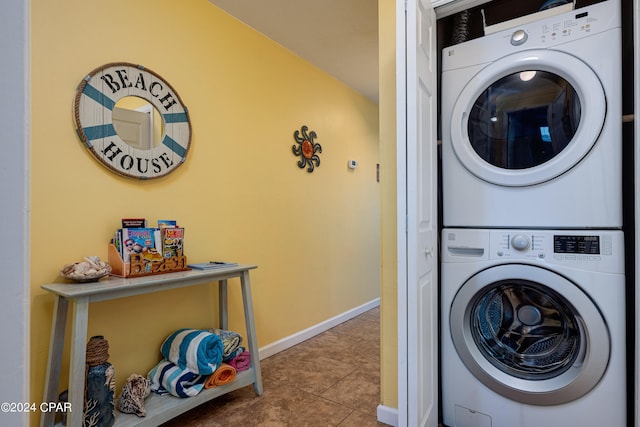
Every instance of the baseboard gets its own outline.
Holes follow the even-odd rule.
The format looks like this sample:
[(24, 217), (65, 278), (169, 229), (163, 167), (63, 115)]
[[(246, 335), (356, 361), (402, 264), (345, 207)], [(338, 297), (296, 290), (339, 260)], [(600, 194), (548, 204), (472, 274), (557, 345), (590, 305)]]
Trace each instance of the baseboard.
[(396, 427), (398, 426), (398, 409), (389, 407), (382, 405), (377, 405), (377, 421), (386, 424)]
[(361, 314), (380, 305), (380, 297), (327, 320), (294, 334), (260, 348), (259, 355), (260, 360), (267, 358), (296, 345), (336, 326)]

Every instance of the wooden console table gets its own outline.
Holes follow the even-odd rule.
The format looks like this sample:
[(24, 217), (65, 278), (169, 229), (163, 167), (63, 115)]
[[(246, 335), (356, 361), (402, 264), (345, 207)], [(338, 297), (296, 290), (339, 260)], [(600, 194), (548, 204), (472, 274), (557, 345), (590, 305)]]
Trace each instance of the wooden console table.
[[(263, 391), (254, 319), (249, 275), (249, 271), (258, 267), (249, 265), (237, 265), (211, 270), (194, 270), (128, 279), (112, 277), (96, 282), (81, 284), (42, 284), (42, 288), (56, 295), (51, 332), (43, 402), (56, 402), (59, 394), (60, 370), (61, 365), (69, 303), (73, 300), (69, 378), (69, 401), (71, 405), (71, 412), (67, 413), (67, 426), (82, 426), (85, 385), (85, 374), (88, 310), (90, 303), (109, 300), (214, 282), (218, 281), (219, 301), (219, 328), (228, 329), (227, 295), (227, 279), (240, 278), (243, 301), (248, 347), (251, 355), (251, 369), (239, 372), (234, 381), (225, 385), (203, 390), (196, 396), (188, 398), (178, 398), (168, 395), (159, 396), (153, 393), (145, 400), (146, 417), (140, 418), (132, 414), (122, 414), (116, 410), (115, 426), (156, 426), (209, 400), (237, 389), (252, 384), (257, 395), (261, 395)], [(44, 412), (41, 418), (40, 426), (47, 427), (54, 425), (55, 412)]]

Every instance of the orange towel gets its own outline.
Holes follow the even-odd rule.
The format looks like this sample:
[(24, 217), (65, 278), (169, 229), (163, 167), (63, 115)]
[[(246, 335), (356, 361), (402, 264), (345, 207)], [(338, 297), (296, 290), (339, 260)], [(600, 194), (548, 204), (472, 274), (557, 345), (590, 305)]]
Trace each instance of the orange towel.
[(236, 369), (230, 365), (226, 363), (221, 363), (218, 369), (211, 375), (207, 379), (203, 388), (208, 389), (217, 386), (227, 384), (235, 380), (236, 374)]

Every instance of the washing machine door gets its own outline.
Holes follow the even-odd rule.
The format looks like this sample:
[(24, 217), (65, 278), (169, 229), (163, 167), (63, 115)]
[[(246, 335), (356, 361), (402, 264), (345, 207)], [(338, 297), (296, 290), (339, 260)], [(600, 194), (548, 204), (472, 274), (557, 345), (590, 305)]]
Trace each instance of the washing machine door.
[(450, 330), (454, 345), (463, 362), (478, 380), (497, 393), (512, 400), (533, 405), (555, 405), (569, 402), (589, 392), (600, 380), (607, 369), (610, 353), (610, 336), (606, 323), (594, 302), (577, 286), (566, 278), (544, 268), (521, 264), (507, 264), (489, 268), (474, 275), (463, 285), (455, 297), (450, 310)]
[(548, 181), (566, 172), (579, 163), (597, 142), (606, 117), (606, 96), (600, 80), (588, 65), (570, 54), (551, 50), (529, 50), (506, 56), (481, 69), (462, 90), (454, 106), (450, 122), (452, 147), (460, 161), (471, 173), (488, 182), (503, 186), (529, 186)]

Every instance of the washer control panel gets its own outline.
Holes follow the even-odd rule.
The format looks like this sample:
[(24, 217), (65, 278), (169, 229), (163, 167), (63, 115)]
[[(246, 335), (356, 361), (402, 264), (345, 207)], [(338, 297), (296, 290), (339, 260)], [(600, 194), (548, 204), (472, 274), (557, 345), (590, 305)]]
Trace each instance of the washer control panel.
[(597, 261), (601, 260), (603, 256), (613, 256), (613, 249), (612, 236), (608, 234), (603, 235), (599, 233), (571, 232), (560, 231), (551, 233), (547, 231), (542, 232), (532, 231), (527, 233), (520, 230), (492, 231), (491, 243), (494, 250), (490, 252), (490, 256), (505, 257), (546, 258), (550, 256), (559, 261), (566, 260)]
[(503, 261), (507, 262), (522, 261), (560, 265), (596, 271), (604, 271), (617, 273), (624, 272), (624, 247), (623, 232), (618, 230), (547, 230), (525, 229), (451, 229), (443, 229), (442, 241), (443, 245), (442, 262), (451, 262)]
[(617, 263), (616, 255), (623, 264), (624, 258), (622, 232), (611, 231), (567, 230), (548, 231), (544, 230), (492, 230), (490, 240), (489, 259), (525, 259), (542, 261), (555, 264), (584, 266), (599, 264)]

